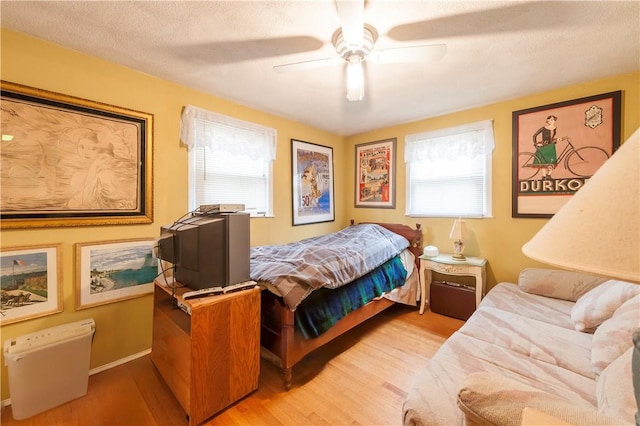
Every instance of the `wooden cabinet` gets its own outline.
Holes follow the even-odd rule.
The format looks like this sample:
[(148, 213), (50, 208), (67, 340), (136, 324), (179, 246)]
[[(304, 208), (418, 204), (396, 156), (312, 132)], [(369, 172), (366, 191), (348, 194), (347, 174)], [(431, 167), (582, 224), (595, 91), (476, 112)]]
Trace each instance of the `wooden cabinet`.
[[(228, 294), (207, 297), (185, 301), (181, 295), (190, 289), (178, 288), (173, 296), (170, 288), (156, 281), (154, 288), (154, 312), (153, 335), (151, 358), (154, 364), (186, 412), (191, 426), (199, 424), (258, 388), (260, 362), (260, 291), (258, 287)], [(182, 304), (185, 310), (190, 311), (190, 315), (179, 308), (177, 304)]]

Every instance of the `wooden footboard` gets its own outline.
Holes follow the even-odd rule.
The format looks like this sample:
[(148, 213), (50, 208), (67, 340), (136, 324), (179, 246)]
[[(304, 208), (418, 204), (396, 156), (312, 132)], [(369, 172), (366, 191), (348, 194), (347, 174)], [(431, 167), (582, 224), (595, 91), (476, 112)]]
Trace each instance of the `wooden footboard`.
[(294, 313), (283, 303), (282, 299), (267, 290), (263, 290), (261, 299), (262, 315), (261, 345), (278, 358), (284, 374), (284, 386), (287, 391), (291, 388), (293, 366), (309, 353), (322, 346), (392, 305), (394, 302), (384, 298), (374, 300), (359, 309), (348, 314), (328, 330), (316, 338), (306, 339), (299, 333), (295, 331), (294, 322)]
[[(392, 305), (394, 302), (385, 298), (373, 300), (357, 310), (350, 313), (340, 320), (332, 327), (316, 338), (306, 339), (299, 333), (295, 331), (294, 320), (294, 313), (286, 306), (281, 298), (267, 290), (263, 290), (261, 299), (262, 317), (261, 342), (262, 347), (272, 353), (277, 358), (284, 373), (284, 386), (286, 390), (290, 389), (292, 381), (292, 367), (309, 353), (322, 346)], [(410, 244), (409, 248), (416, 257), (416, 264), (418, 260), (418, 256), (422, 254), (422, 233), (420, 224), (416, 224), (416, 230), (404, 224), (390, 224), (380, 223), (380, 225), (406, 238)]]

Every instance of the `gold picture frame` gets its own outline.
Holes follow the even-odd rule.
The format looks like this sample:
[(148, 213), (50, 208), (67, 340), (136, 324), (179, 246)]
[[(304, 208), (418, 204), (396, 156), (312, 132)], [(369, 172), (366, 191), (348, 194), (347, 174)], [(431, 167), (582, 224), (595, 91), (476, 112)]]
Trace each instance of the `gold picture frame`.
[(103, 225), (144, 224), (153, 222), (153, 115), (0, 80), (2, 117), (2, 150), (0, 154), (2, 162), (0, 205), (0, 229)]
[(7, 248), (0, 249), (0, 268), (2, 272), (0, 279), (0, 286), (2, 295), (0, 306), (0, 322), (1, 326), (48, 315), (63, 312), (62, 260), (60, 243), (52, 245), (41, 245)]
[(140, 297), (153, 292), (153, 281), (158, 275), (158, 261), (153, 254), (153, 249), (156, 243), (154, 239), (143, 238), (139, 239), (82, 243), (76, 243), (76, 310), (84, 309), (115, 302)]

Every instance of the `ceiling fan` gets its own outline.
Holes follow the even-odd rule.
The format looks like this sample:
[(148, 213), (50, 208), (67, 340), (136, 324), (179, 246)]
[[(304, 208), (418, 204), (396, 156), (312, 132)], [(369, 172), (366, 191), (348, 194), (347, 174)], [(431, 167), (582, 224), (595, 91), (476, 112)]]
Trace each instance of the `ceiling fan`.
[(374, 27), (364, 22), (364, 0), (336, 0), (337, 9), (341, 25), (334, 33), (332, 37), (332, 42), (339, 57), (319, 59), (273, 66), (275, 72), (286, 72), (313, 68), (346, 62), (347, 92), (347, 100), (352, 101), (361, 101), (364, 97), (364, 81), (363, 62), (368, 61), (379, 63), (403, 63), (436, 61), (446, 55), (446, 44), (432, 44), (383, 49), (374, 49), (378, 34)]

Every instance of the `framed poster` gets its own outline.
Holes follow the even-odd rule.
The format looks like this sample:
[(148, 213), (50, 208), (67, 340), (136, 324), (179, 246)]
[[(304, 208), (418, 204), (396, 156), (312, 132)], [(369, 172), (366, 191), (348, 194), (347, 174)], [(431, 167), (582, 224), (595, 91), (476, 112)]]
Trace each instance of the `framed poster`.
[(142, 296), (153, 292), (153, 282), (158, 273), (158, 261), (153, 254), (153, 248), (156, 243), (154, 239), (135, 239), (133, 240), (110, 241), (91, 243), (82, 243), (76, 244), (76, 260), (77, 264), (76, 285), (76, 309), (82, 309)]
[(292, 139), (291, 143), (292, 149), (292, 168), (293, 222), (294, 226), (335, 220), (334, 195), (333, 150), (329, 147)]
[(395, 172), (396, 138), (355, 145), (356, 171), (355, 202), (355, 207), (395, 208)]
[(512, 162), (512, 217), (550, 218), (577, 192), (620, 145), (621, 125), (621, 91), (612, 92), (513, 112), (512, 121), (512, 137), (513, 141)]
[(2, 140), (0, 184), (3, 188), (0, 197), (0, 225), (1, 229), (91, 225), (152, 223), (153, 215), (152, 143), (153, 115), (145, 113), (2, 81), (0, 95)]
[(63, 311), (62, 269), (61, 246), (57, 245), (50, 245), (10, 248), (2, 248), (0, 254), (0, 284), (1, 292), (0, 315), (0, 325), (3, 325), (56, 313)]

